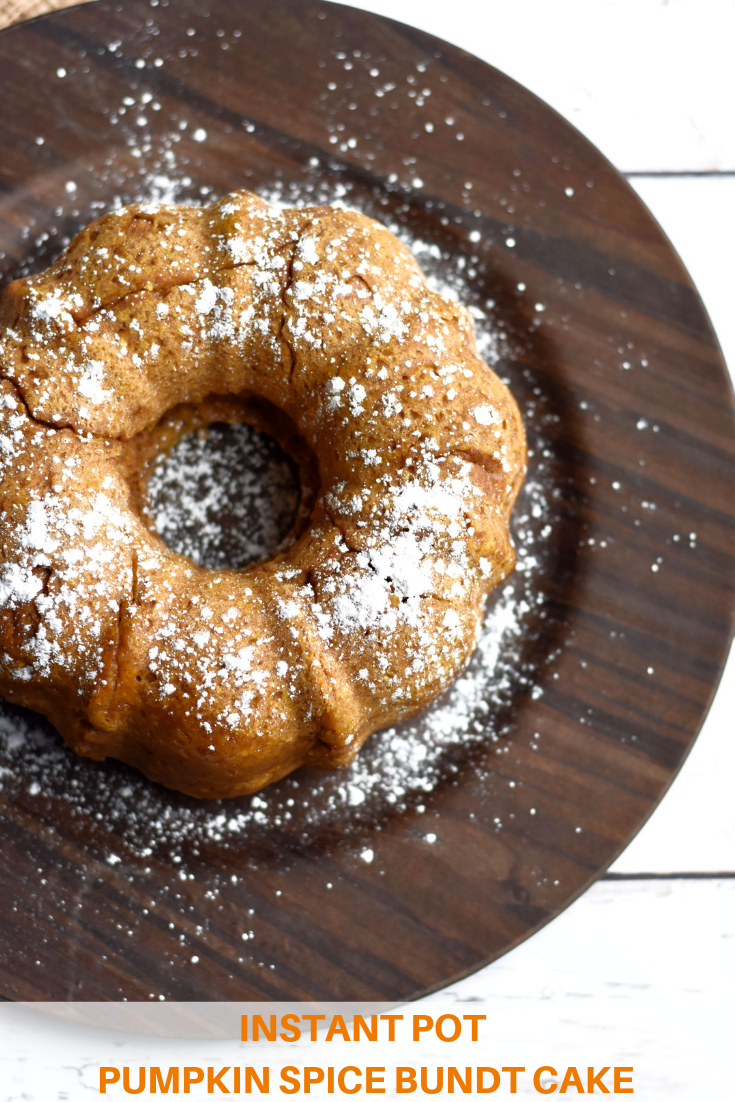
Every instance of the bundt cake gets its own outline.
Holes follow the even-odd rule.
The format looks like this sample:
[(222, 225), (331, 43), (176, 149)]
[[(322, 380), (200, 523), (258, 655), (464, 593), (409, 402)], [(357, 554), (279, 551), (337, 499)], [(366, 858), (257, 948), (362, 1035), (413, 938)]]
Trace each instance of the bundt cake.
[[(150, 778), (194, 796), (212, 798), (251, 793), (304, 764), (329, 768), (349, 762), (370, 732), (419, 710), (444, 690), (473, 653), (487, 595), (514, 567), (508, 520), (525, 471), (522, 419), (508, 390), (478, 355), (468, 310), (431, 290), (409, 251), (380, 224), (358, 213), (327, 207), (278, 210), (242, 190), (209, 206), (133, 205), (105, 215), (85, 229), (47, 272), (9, 284), (0, 300), (0, 694), (46, 715), (76, 753), (98, 760), (111, 755), (140, 769)], [(286, 551), (242, 569), (207, 570), (169, 549), (156, 532), (145, 507), (146, 481), (154, 460), (187, 432), (220, 421), (246, 422), (273, 435), (299, 464), (307, 502)]]

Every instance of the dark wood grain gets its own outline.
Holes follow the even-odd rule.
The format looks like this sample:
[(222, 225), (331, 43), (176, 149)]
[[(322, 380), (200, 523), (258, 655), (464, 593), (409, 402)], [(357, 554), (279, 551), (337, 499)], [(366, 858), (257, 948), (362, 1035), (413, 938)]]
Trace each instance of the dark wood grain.
[[(57, 792), (5, 784), (1, 809), (0, 991), (12, 999), (403, 999), (437, 988), (501, 955), (563, 909), (605, 870), (657, 805), (690, 748), (717, 685), (733, 628), (734, 404), (722, 357), (698, 295), (672, 248), (630, 187), (585, 139), (532, 94), (474, 57), (408, 27), (340, 6), (283, 0), (102, 1), (5, 30), (0, 36), (0, 263), (3, 280), (47, 263), (72, 233), (116, 199), (135, 199), (154, 154), (132, 155), (129, 119), (112, 120), (124, 97), (149, 92), (162, 109), (145, 111), (153, 150), (185, 119), (175, 150), (191, 198), (238, 188), (347, 186), (351, 200), (466, 258), (477, 293), (495, 299), (495, 320), (511, 335), (506, 371), (521, 401), (539, 406), (557, 517), (539, 578), (545, 601), (518, 658), (540, 691), (519, 677), (507, 709), (505, 742), (484, 744), (447, 761), (446, 778), (424, 801), (403, 810), (254, 829), (227, 846), (215, 840), (142, 855), (127, 844), (126, 825), (106, 822), (95, 784), (123, 787), (131, 774), (116, 763), (68, 765), (69, 776), (88, 793), (82, 812)], [(192, 802), (156, 791), (156, 800), (183, 815)], [(299, 792), (319, 790), (314, 778), (304, 776)], [(206, 144), (191, 139), (196, 128), (207, 130)], [(5, 726), (24, 719), (8, 710)]]

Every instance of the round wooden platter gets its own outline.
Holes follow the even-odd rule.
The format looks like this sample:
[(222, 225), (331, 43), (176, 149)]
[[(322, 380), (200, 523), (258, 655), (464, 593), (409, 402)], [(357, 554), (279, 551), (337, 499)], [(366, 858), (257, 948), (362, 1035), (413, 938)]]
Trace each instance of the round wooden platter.
[[(469, 741), (434, 755), (431, 784), (397, 794), (389, 774), (385, 791), (363, 802), (340, 779), (303, 774), (251, 800), (206, 806), (154, 787), (118, 764), (77, 761), (36, 717), (6, 708), (2, 715), (0, 989), (7, 998), (29, 1000), (403, 1000), (424, 994), (492, 961), (560, 912), (605, 870), (657, 805), (690, 748), (715, 690), (729, 643), (733, 616), (733, 400), (721, 355), (700, 299), (668, 241), (624, 180), (584, 138), (532, 94), (476, 58), (416, 30), (363, 12), (310, 0), (104, 0), (9, 28), (0, 35), (0, 259), (3, 280), (45, 266), (75, 230), (115, 203), (143, 197), (198, 200), (242, 185), (287, 200), (337, 198), (383, 218), (415, 241), (439, 278), (459, 280), (499, 336), (499, 372), (509, 378), (527, 416), (533, 451), (530, 480), (545, 501), (533, 529), (535, 499), (525, 497), (525, 571), (517, 581), (528, 603), (503, 671), (505, 696), (489, 683), (483, 737), (468, 712)], [(379, 734), (367, 752), (381, 758)]]

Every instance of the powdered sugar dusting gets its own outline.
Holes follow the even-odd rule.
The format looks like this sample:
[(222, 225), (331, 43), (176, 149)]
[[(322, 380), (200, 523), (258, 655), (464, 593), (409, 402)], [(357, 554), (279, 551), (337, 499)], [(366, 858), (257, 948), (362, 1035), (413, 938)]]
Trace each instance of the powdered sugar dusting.
[(283, 547), (294, 521), (300, 498), (298, 470), (273, 441), (245, 425), (214, 424), (207, 430), (185, 436), (168, 456), (159, 457), (148, 483), (148, 493), (158, 532), (172, 549), (211, 569), (236, 568), (266, 558)]

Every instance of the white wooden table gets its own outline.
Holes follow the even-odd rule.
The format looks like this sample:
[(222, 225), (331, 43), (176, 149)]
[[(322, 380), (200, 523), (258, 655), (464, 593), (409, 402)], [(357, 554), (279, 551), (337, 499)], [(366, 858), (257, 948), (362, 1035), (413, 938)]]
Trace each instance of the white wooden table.
[[(483, 971), (411, 1009), (435, 1014), (451, 1011), (458, 1000), (472, 1000), (472, 1012), (486, 1013), (489, 1045), (450, 1046), (427, 1042), (397, 1054), (393, 1045), (371, 1045), (369, 1051), (288, 1053), (289, 1061), (367, 1063), (538, 1065), (633, 1065), (635, 1098), (663, 1102), (719, 1102), (735, 1097), (732, 1068), (735, 965), (735, 655), (731, 658), (711, 711), (692, 754), (661, 806), (604, 880), (536, 936)], [(585, 133), (627, 175), (671, 239), (697, 283), (731, 367), (735, 364), (735, 69), (735, 3), (728, 0), (380, 0), (361, 0), (358, 6), (405, 21), (469, 49), (531, 88)], [(97, 1095), (98, 1065), (274, 1063), (274, 1054), (245, 1053), (238, 1042), (165, 1041), (78, 1027), (9, 1005), (0, 1009), (0, 1102), (78, 1100)], [(528, 1082), (519, 1086), (519, 1097), (538, 1097)], [(505, 1085), (495, 1097), (508, 1097)]]

